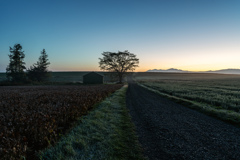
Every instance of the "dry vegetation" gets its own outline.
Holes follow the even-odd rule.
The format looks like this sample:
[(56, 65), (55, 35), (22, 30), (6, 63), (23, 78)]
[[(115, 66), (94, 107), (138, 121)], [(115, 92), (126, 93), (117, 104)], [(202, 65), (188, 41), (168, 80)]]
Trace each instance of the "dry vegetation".
[(91, 109), (94, 104), (100, 101), (111, 93), (123, 86), (121, 85), (99, 85), (97, 86), (62, 86), (22, 87), (1, 87), (0, 94), (0, 157), (4, 159), (20, 159), (26, 157), (30, 159), (34, 157), (37, 151), (54, 143), (61, 135), (67, 129), (71, 126), (71, 122), (73, 122), (82, 115), (86, 114), (89, 109)]
[(86, 115), (81, 117), (76, 123), (76, 125), (66, 134), (52, 147), (50, 147), (42, 151), (39, 155), (40, 160), (60, 160), (58, 159), (67, 160), (85, 160), (89, 159), (94, 160), (136, 160), (141, 160), (146, 159), (143, 157), (142, 150), (135, 132), (135, 127), (131, 121), (131, 116), (130, 118), (129, 112), (126, 106), (126, 97), (127, 85), (118, 90), (110, 96), (105, 99)]

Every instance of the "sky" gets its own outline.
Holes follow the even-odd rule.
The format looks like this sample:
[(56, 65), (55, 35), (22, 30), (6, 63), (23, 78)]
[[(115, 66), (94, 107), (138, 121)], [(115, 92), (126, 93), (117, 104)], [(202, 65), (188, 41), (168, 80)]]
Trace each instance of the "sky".
[(28, 68), (32, 65), (37, 62), (40, 53), (44, 47), (48, 55), (50, 63), (49, 70), (54, 71), (99, 71), (99, 58), (102, 58), (102, 53), (108, 51), (115, 52), (128, 50), (139, 58), (139, 66), (135, 71), (146, 71), (150, 69), (162, 69), (175, 68), (192, 71), (202, 71), (235, 68), (240, 68), (240, 0), (120, 0), (21, 0), (0, 0), (0, 72), (5, 72), (6, 68), (9, 63), (9, 48), (18, 43), (22, 45), (25, 56), (26, 67)]

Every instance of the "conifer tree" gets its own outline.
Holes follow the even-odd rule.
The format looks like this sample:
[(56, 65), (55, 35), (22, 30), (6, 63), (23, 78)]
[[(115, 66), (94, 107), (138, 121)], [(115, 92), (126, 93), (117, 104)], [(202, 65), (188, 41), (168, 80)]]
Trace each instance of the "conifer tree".
[(30, 67), (30, 69), (28, 69), (28, 76), (30, 80), (37, 81), (45, 81), (49, 78), (50, 74), (49, 76), (49, 71), (47, 69), (50, 64), (50, 62), (48, 60), (48, 56), (44, 48), (41, 52), (41, 54), (37, 62), (37, 63)]
[(10, 59), (10, 62), (6, 69), (6, 73), (8, 80), (15, 82), (20, 82), (24, 81), (26, 77), (25, 74), (24, 70), (26, 69), (24, 60), (25, 56), (24, 51), (22, 51), (22, 46), (19, 44), (15, 44), (13, 48), (11, 46), (10, 49), (10, 54), (8, 55)]

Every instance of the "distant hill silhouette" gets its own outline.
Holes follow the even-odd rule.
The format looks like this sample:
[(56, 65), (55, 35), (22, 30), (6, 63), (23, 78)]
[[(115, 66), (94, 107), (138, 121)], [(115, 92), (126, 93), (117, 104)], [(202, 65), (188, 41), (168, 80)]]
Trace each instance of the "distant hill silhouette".
[(209, 70), (211, 71), (207, 71), (207, 73), (217, 73), (230, 74), (240, 74), (240, 69), (223, 69), (221, 70), (217, 70), (213, 71)]
[(186, 71), (179, 69), (171, 68), (166, 70), (158, 69), (149, 70), (146, 72), (182, 72), (180, 73), (184, 72), (188, 72), (190, 71)]
[(240, 74), (240, 69), (228, 69), (216, 70), (212, 71), (212, 70), (207, 71), (195, 72), (183, 70), (179, 69), (171, 68), (166, 70), (158, 69), (154, 69), (146, 71), (147, 72), (163, 72), (178, 73), (212, 73), (227, 74)]

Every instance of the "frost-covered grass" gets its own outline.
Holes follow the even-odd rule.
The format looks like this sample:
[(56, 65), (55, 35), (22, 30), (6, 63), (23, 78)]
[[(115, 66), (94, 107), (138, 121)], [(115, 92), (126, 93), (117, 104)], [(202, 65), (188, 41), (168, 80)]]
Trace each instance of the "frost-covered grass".
[(44, 151), (40, 155), (40, 159), (67, 159), (71, 160), (78, 159), (94, 159), (92, 160), (101, 159), (144, 159), (142, 152), (135, 133), (134, 126), (129, 115), (126, 107), (125, 100), (126, 91), (127, 87), (123, 87), (105, 100), (99, 104), (87, 115), (81, 118), (78, 122), (77, 126), (72, 130), (58, 142), (55, 146), (51, 147)]
[(222, 79), (218, 74), (219, 78), (202, 78), (204, 79), (199, 78), (195, 79), (191, 78), (187, 79), (187, 77), (179, 79), (177, 78), (167, 79), (157, 79), (159, 78), (151, 79), (147, 79), (135, 78), (139, 84), (160, 94), (184, 104), (189, 107), (194, 108), (203, 112), (234, 124), (240, 125), (240, 78), (236, 76), (233, 78), (230, 74), (228, 79), (226, 74)]

